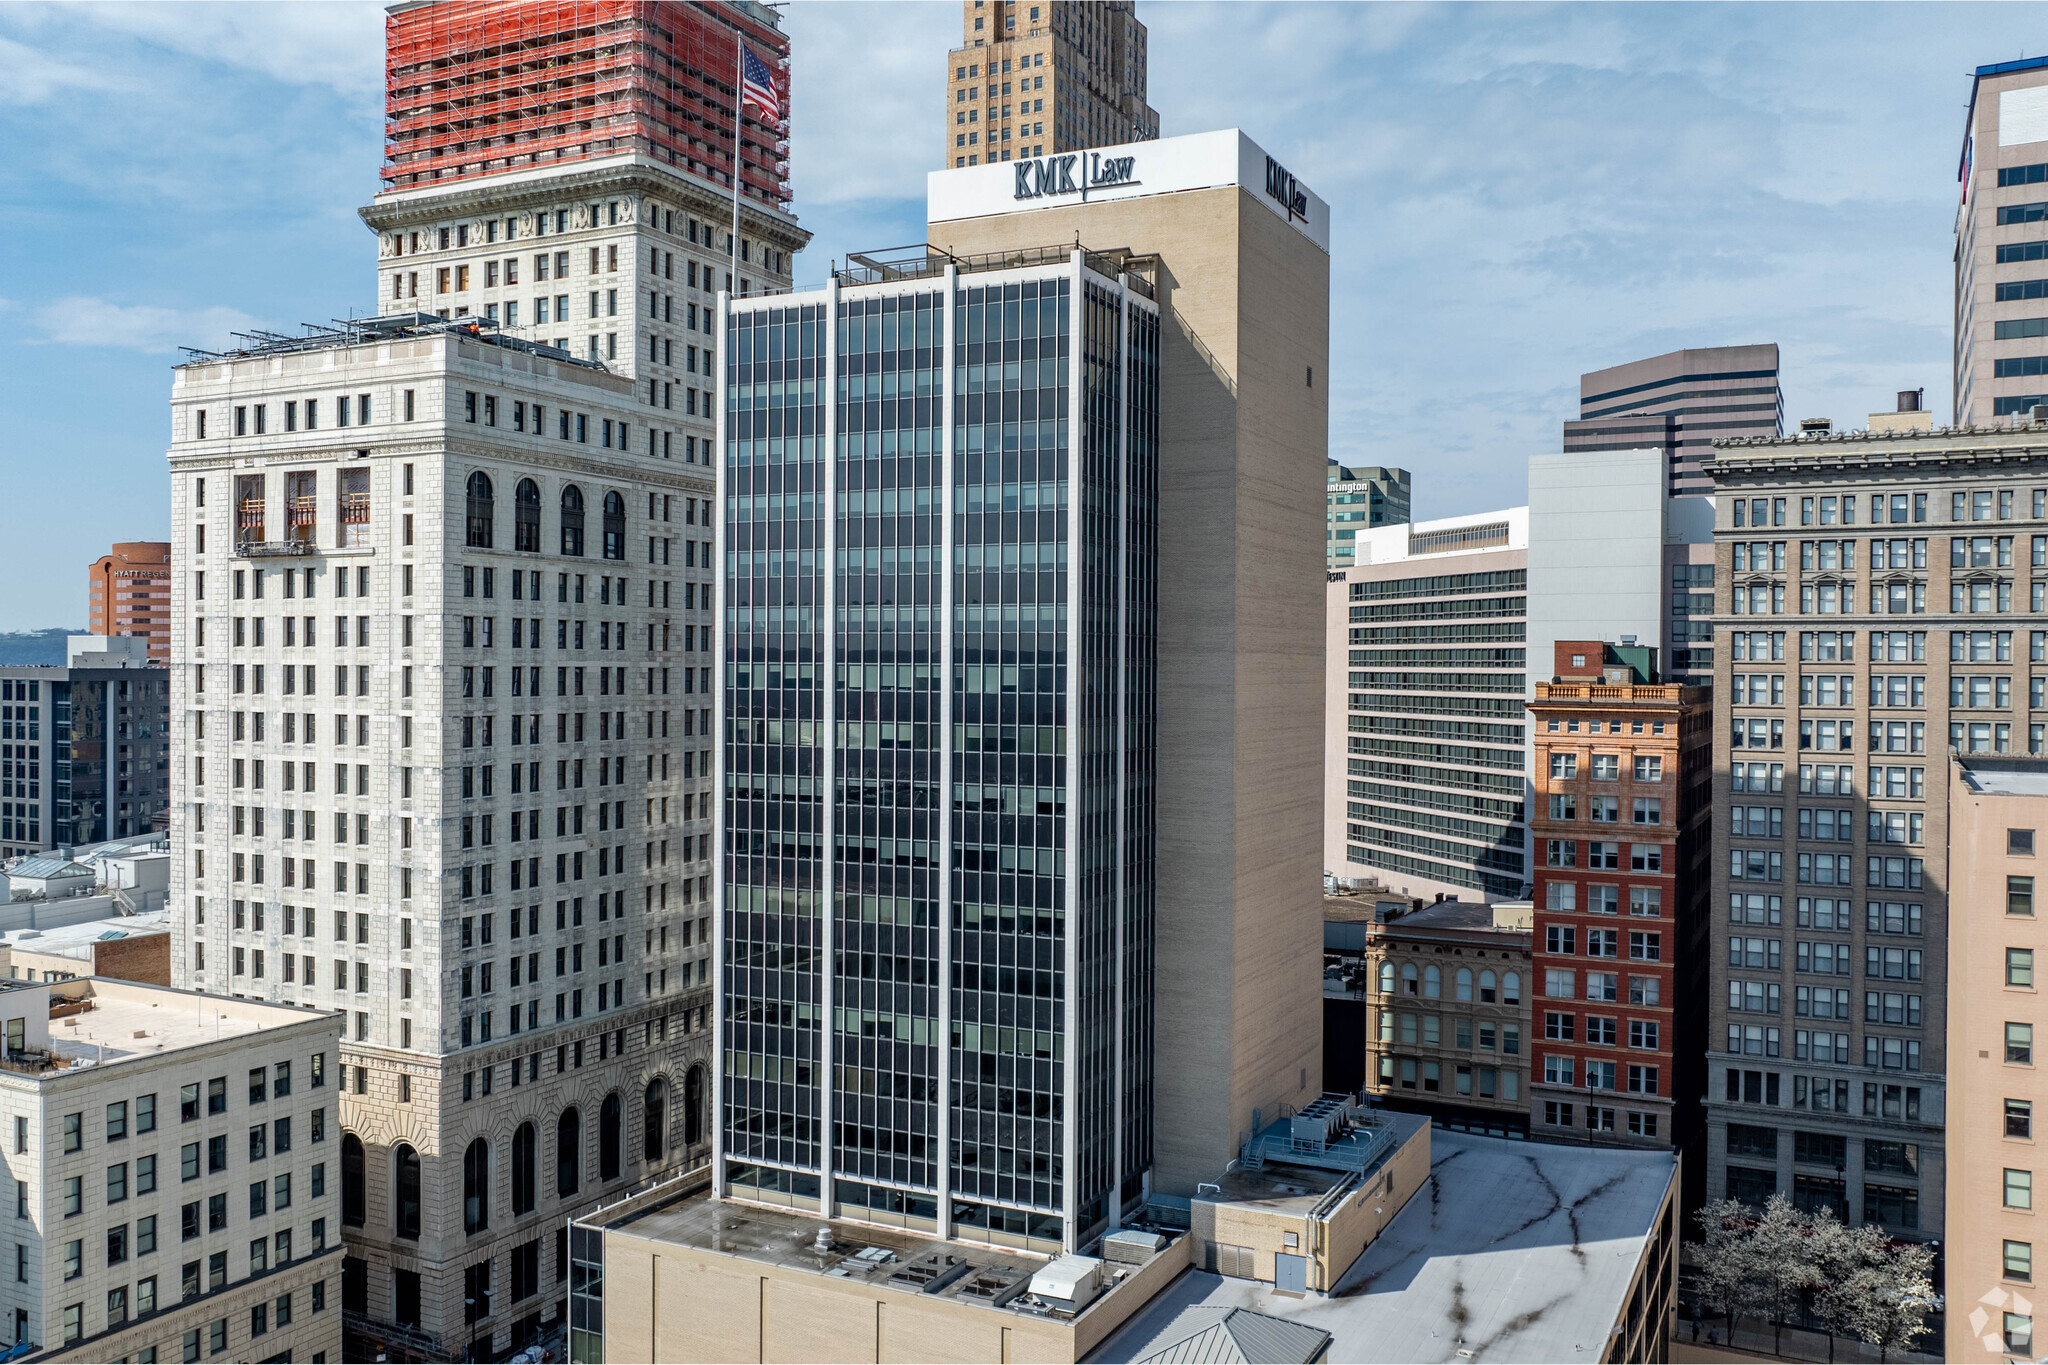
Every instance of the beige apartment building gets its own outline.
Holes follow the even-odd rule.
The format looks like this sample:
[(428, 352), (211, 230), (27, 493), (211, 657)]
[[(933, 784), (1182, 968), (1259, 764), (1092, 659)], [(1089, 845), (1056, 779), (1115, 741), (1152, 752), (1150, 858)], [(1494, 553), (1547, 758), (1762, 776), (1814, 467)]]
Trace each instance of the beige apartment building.
[(1718, 442), (1706, 466), (1717, 486), (1716, 755), (1713, 906), (1717, 982), (1711, 994), (1706, 1194), (1760, 1200), (1774, 1191), (1913, 1238), (1943, 1237), (1951, 882), (1949, 788), (1941, 756), (1955, 750), (1969, 761), (2048, 749), (2048, 704), (2037, 666), (2048, 654), (2048, 466), (2040, 428), (1996, 430), (1978, 427)]
[(955, 168), (1158, 139), (1159, 115), (1147, 104), (1147, 31), (1136, 16), (1134, 0), (963, 0), (963, 42), (948, 55), (946, 143), (940, 166)]
[(1949, 770), (1950, 967), (1947, 1032), (1955, 1047), (1949, 1069), (1948, 1207), (1946, 1360), (1964, 1362), (2035, 1358), (2036, 1247), (2048, 1244), (2039, 1234), (2035, 1184), (2048, 1170), (2034, 1154), (2048, 1118), (2048, 1088), (2040, 1074), (2043, 1020), (2035, 964), (2048, 965), (2048, 937), (2037, 912), (2041, 854), (2048, 854), (2048, 758), (1952, 755)]
[(19, 1226), (13, 1275), (0, 1277), (0, 1312), (25, 1358), (40, 1360), (342, 1360), (341, 1237), (340, 1017), (327, 1011), (185, 992), (101, 978), (0, 989), (7, 1052), (0, 1066), (0, 1133)]

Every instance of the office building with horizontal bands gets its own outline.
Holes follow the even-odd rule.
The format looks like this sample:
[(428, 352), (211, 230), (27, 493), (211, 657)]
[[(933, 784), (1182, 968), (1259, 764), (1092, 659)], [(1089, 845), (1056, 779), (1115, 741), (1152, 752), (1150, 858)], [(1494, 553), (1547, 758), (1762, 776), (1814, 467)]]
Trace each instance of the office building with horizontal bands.
[(88, 568), (88, 631), (97, 636), (137, 636), (147, 642), (149, 663), (166, 663), (169, 656), (170, 620), (170, 546), (168, 542), (115, 543), (109, 552)]
[(1026, 251), (1048, 243), (1105, 242), (1159, 258), (1152, 278), (1161, 315), (1158, 516), (1157, 929), (1151, 999), (1157, 1038), (1172, 1040), (1175, 1065), (1154, 1068), (1153, 1187), (1178, 1196), (1215, 1177), (1250, 1134), (1287, 1106), (1315, 1103), (1320, 1063), (1319, 997), (1299, 986), (1316, 978), (1321, 936), (1316, 770), (1321, 756), (1322, 637), (1316, 630), (1323, 507), (1318, 498), (1328, 461), (1329, 205), (1241, 131), (1229, 129), (1027, 162), (929, 174), (928, 242), (960, 256)]
[(343, 1019), (334, 1013), (94, 977), (40, 985), (0, 982), (7, 1062), (0, 1069), (0, 1119), (16, 1194), (15, 1272), (0, 1287), (0, 1315), (17, 1359), (73, 1361), (285, 1358), (342, 1360), (342, 1155), (337, 1060)]
[(963, 0), (962, 42), (947, 58), (945, 141), (940, 167), (958, 168), (1155, 139), (1159, 136), (1158, 114), (1147, 103), (1147, 29), (1137, 18), (1134, 0)]
[(2048, 230), (2048, 58), (2038, 57), (1979, 66), (1973, 76), (1959, 159), (1960, 198), (1955, 220), (1953, 414), (1957, 425), (2005, 425), (2048, 400)]
[(1533, 1134), (1609, 1145), (1690, 1146), (1698, 1139), (1705, 998), (1712, 717), (1707, 689), (1661, 682), (1653, 649), (1588, 640), (1556, 642), (1551, 682), (1538, 682), (1529, 707), (1533, 737), (1531, 833), (1535, 850), (1533, 951), (1534, 1035), (1529, 1114)]
[(1143, 1194), (1150, 1158), (1155, 819), (1158, 314), (1149, 283), (1116, 258), (1051, 248), (1030, 259), (923, 260), (918, 268), (839, 275), (823, 292), (730, 303), (727, 323), (725, 685), (721, 1189), (740, 1196), (1046, 1248), (1070, 1246)]
[(1713, 440), (1783, 434), (1783, 403), (1779, 383), (1779, 356), (1776, 344), (1685, 349), (1581, 375), (1578, 419), (1564, 423), (1564, 451), (1571, 452), (1658, 448), (1666, 454), (1671, 495), (1706, 495), (1713, 487), (1700, 468)]
[(1715, 802), (1714, 936), (1727, 953), (1712, 1003), (1706, 1192), (1759, 1200), (1774, 1190), (1883, 1225), (1902, 1237), (1942, 1237), (1948, 931), (1952, 893), (1948, 785), (1933, 755), (2040, 753), (2048, 740), (2048, 703), (2027, 664), (2048, 658), (2048, 467), (2037, 430), (1946, 429), (1728, 443), (1715, 449), (1708, 467), (1718, 487), (1716, 693), (1725, 715), (1716, 753)]
[(1334, 571), (1350, 567), (1355, 559), (1357, 530), (1364, 528), (1406, 522), (1410, 519), (1411, 477), (1407, 470), (1374, 466), (1348, 467), (1331, 460), (1328, 466), (1327, 513), (1328, 525), (1326, 532), (1328, 569)]
[(0, 862), (56, 848), (148, 833), (165, 817), (170, 780), (170, 676), (163, 668), (147, 666), (144, 641), (134, 637), (73, 636), (69, 638), (67, 666), (0, 666)]
[(560, 1315), (563, 1217), (637, 1181), (703, 1159), (709, 1024), (710, 481), (702, 466), (650, 454), (632, 381), (474, 325), (411, 315), (194, 360), (174, 372), (171, 463), (174, 546), (174, 980), (180, 985), (334, 1011), (345, 1021), (337, 1113), (349, 1350), (431, 1358), (517, 1349)]
[(1945, 1270), (1952, 1307), (1945, 1316), (1945, 1360), (1992, 1362), (2033, 1356), (2038, 1230), (2035, 1226), (2039, 1125), (2048, 1119), (2048, 1088), (2040, 1080), (2037, 962), (2048, 950), (2036, 911), (2040, 853), (2048, 849), (2048, 758), (1954, 754), (1942, 775), (1950, 788), (1948, 868), (1950, 886), (1948, 1032), (1953, 1048), (1947, 1070), (1950, 1123), (1945, 1201), (1949, 1226)]
[(1325, 767), (1325, 868), (1342, 882), (1374, 878), (1404, 897), (1497, 900), (1525, 897), (1529, 881), (1525, 811), (1528, 509), (1360, 530), (1354, 567), (1330, 571), (1327, 587), (1328, 686)]

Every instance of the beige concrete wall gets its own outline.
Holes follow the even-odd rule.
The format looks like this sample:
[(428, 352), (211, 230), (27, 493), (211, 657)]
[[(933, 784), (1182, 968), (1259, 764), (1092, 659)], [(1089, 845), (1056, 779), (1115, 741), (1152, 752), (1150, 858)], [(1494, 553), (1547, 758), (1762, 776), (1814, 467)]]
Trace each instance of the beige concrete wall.
[(1298, 1103), (1320, 1090), (1320, 897), (1324, 663), (1322, 565), (1328, 422), (1328, 256), (1239, 188), (1221, 188), (931, 224), (928, 240), (959, 255), (1066, 242), (1158, 253), (1162, 318), (1157, 1029), (1178, 1054), (1156, 1079), (1155, 1185), (1184, 1193), (1226, 1165), (1259, 1109), (1270, 1119), (1282, 1102)]
[(614, 1361), (711, 1362), (871, 1362), (904, 1365), (917, 1362), (1035, 1362), (1070, 1365), (1092, 1351), (1186, 1268), (1187, 1237), (1132, 1275), (1075, 1323), (1030, 1318), (966, 1303), (749, 1261), (619, 1231), (605, 1234), (605, 1354)]
[[(2005, 1360), (2000, 1334), (2004, 1311), (2034, 1315), (2031, 1306), (2043, 1269), (2028, 1280), (2007, 1278), (2003, 1269), (2003, 1241), (2032, 1243), (2036, 1257), (2048, 1256), (2048, 1238), (2038, 1224), (2048, 1200), (2048, 1163), (2034, 1156), (2048, 1120), (2048, 1083), (2042, 1076), (2038, 1049), (2033, 1066), (2005, 1062), (2004, 1022), (2034, 1022), (2037, 1049), (2048, 1043), (2048, 1028), (2042, 1028), (2040, 989), (2006, 985), (2005, 950), (2032, 949), (2037, 972), (2048, 969), (2048, 936), (2038, 899), (2048, 890), (2048, 798), (1977, 793), (1959, 780), (1951, 762), (1949, 872), (1951, 885), (1948, 1034), (1955, 1044), (1948, 1061), (1950, 1121), (1946, 1140), (1947, 1286), (1953, 1308), (1946, 1316), (1945, 1358), (1957, 1362)], [(2037, 1172), (2033, 1210), (2004, 1207), (2004, 1173), (2007, 1168)], [(2006, 913), (2007, 876), (2034, 876), (2038, 908), (2031, 918)], [(2009, 1098), (2033, 1104), (2033, 1138), (2006, 1137), (2004, 1104)], [(2007, 853), (2008, 829), (2032, 829), (2039, 854), (2019, 857)], [(1973, 1330), (1972, 1316), (1982, 1308), (1981, 1330)]]
[[(1269, 1283), (1275, 1281), (1275, 1255), (1288, 1254), (1311, 1258), (1307, 1281), (1311, 1290), (1328, 1290), (1427, 1180), (1430, 1167), (1430, 1127), (1424, 1124), (1370, 1178), (1317, 1221), (1307, 1216), (1316, 1201), (1300, 1197), (1269, 1201), (1193, 1200), (1190, 1263), (1203, 1266), (1211, 1243), (1246, 1248), (1254, 1253), (1254, 1277)], [(1289, 1233), (1297, 1237), (1294, 1246), (1286, 1244)]]
[(1428, 1180), (1431, 1168), (1431, 1127), (1424, 1127), (1395, 1153), (1391, 1160), (1358, 1191), (1329, 1216), (1325, 1244), (1319, 1258), (1323, 1280), (1311, 1279), (1310, 1287), (1328, 1291)]

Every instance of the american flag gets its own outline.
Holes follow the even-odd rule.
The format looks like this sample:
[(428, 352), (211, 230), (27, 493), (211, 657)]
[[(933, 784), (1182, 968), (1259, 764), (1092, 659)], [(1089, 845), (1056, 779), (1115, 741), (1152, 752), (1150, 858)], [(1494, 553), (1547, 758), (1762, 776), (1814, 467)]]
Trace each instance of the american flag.
[(782, 103), (776, 90), (771, 69), (742, 43), (743, 71), (742, 110), (749, 104), (759, 109), (765, 120), (772, 124), (779, 121), (782, 116)]

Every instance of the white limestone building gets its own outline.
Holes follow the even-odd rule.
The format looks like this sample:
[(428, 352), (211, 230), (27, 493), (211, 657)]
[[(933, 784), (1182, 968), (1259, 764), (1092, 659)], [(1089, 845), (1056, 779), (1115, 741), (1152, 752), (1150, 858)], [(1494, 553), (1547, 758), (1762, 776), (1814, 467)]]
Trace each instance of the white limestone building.
[(342, 1360), (338, 1017), (323, 1011), (201, 995), (103, 977), (1, 990), (0, 1135), (15, 1222), (12, 1274), (0, 1275), (0, 1323), (25, 1360)]
[(341, 1292), (352, 1349), (441, 1358), (515, 1348), (557, 1317), (564, 1290), (563, 1218), (705, 1151), (710, 845), (708, 820), (710, 472), (655, 435), (631, 379), (471, 323), (411, 316), (195, 360), (177, 370), (172, 394), (174, 847), (175, 983), (341, 1014), (337, 1159), (347, 1257)]

